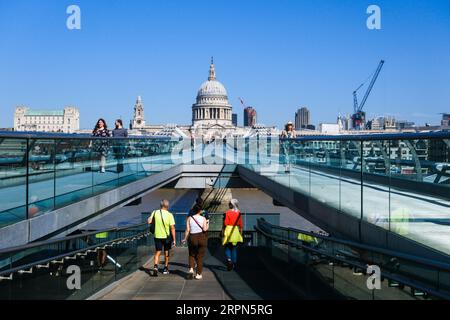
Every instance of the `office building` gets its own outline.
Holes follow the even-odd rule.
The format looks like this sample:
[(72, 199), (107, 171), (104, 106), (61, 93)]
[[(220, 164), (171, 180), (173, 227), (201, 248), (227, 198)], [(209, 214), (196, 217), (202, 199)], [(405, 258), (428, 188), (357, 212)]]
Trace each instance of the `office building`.
[(308, 108), (304, 107), (299, 109), (298, 110), (295, 114), (295, 127), (297, 130), (306, 129), (310, 123), (310, 112)]
[(234, 113), (232, 115), (232, 122), (233, 126), (237, 127), (238, 125), (238, 114)]
[(256, 125), (257, 121), (257, 111), (252, 107), (248, 107), (244, 109), (244, 127), (252, 127)]

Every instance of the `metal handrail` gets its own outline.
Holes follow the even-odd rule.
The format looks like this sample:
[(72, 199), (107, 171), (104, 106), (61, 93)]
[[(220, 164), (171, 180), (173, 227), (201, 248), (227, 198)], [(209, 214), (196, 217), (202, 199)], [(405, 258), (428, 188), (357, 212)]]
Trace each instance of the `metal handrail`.
[[(408, 254), (402, 253), (397, 252), (386, 249), (368, 245), (362, 244), (355, 242), (318, 234), (316, 233), (304, 231), (293, 228), (289, 228), (278, 226), (273, 225), (265, 221), (261, 221), (259, 218), (258, 224), (263, 223), (269, 227), (280, 230), (289, 231), (306, 235), (327, 241), (349, 246), (360, 249), (391, 256), (397, 258), (402, 259), (421, 264), (438, 269), (443, 271), (450, 272), (450, 264), (443, 262), (435, 261), (425, 258)], [(272, 236), (277, 237), (284, 241), (288, 242), (296, 246), (298, 243), (289, 239), (285, 239), (276, 235)], [(256, 229), (259, 226), (255, 226)]]
[(294, 139), (290, 139), (280, 138), (281, 141), (362, 141), (385, 140), (409, 140), (432, 139), (450, 139), (450, 131), (440, 131), (438, 132), (409, 133), (391, 133), (377, 134), (343, 135), (328, 135), (330, 136), (322, 135), (302, 136)]
[(117, 232), (124, 231), (130, 229), (142, 227), (148, 224), (146, 223), (139, 224), (128, 226), (112, 228), (84, 233), (66, 237), (57, 239), (46, 240), (32, 243), (20, 246), (12, 247), (0, 250), (0, 255), (3, 254), (11, 253), (16, 251), (20, 251), (30, 249), (41, 246), (52, 245), (57, 243), (64, 242), (98, 234), (98, 233), (111, 232)]
[[(345, 140), (352, 141), (381, 140), (400, 140), (404, 139), (408, 140), (413, 139), (446, 139), (450, 138), (450, 131), (441, 131), (437, 132), (407, 133), (388, 133), (344, 135), (319, 135), (303, 136), (292, 139), (279, 138), (278, 136), (266, 137), (269, 139), (279, 139), (282, 141), (341, 141)], [(130, 136), (125, 138), (123, 137), (94, 137), (88, 134), (71, 134), (49, 133), (11, 132), (7, 131), (5, 132), (0, 132), (0, 138), (18, 138), (41, 139), (85, 139), (90, 140), (94, 139), (135, 140), (161, 140), (172, 141), (183, 140), (183, 138), (176, 138), (164, 136)], [(254, 140), (259, 139), (256, 137), (254, 138), (238, 138), (236, 139), (249, 140)]]
[[(111, 240), (106, 242), (102, 242), (97, 244), (80, 249), (47, 258), (36, 261), (23, 265), (18, 266), (5, 270), (0, 270), (0, 276), (7, 274), (11, 274), (19, 271), (20, 270), (28, 269), (32, 268), (36, 266), (41, 266), (56, 260), (60, 260), (70, 256), (76, 256), (80, 254), (99, 247), (123, 243), (123, 241), (135, 238), (143, 235), (145, 236), (148, 232), (148, 230), (143, 230), (137, 234), (132, 235), (127, 237), (122, 237)], [(90, 232), (79, 235), (63, 238), (65, 239), (59, 239), (56, 241), (45, 241), (40, 243), (36, 243), (31, 246), (27, 246), (17, 247), (18, 248), (25, 248), (24, 250), (38, 246), (42, 246), (56, 243), (60, 242), (64, 242), (75, 239), (82, 238), (87, 236), (105, 232), (111, 232), (111, 230), (117, 231), (121, 231), (133, 228), (143, 226), (148, 224), (144, 223), (142, 224), (134, 225), (129, 227), (101, 230), (94, 232)], [(4, 251), (9, 252), (8, 249)]]
[(89, 134), (72, 134), (50, 133), (46, 133), (18, 132), (0, 131), (0, 138), (23, 139), (52, 139), (87, 140), (98, 139), (102, 140), (106, 139), (123, 140), (159, 140), (176, 141), (180, 139), (166, 136), (139, 136), (117, 137), (95, 137)]
[[(292, 247), (301, 247), (301, 248), (317, 254), (319, 255), (328, 257), (330, 260), (342, 262), (357, 268), (363, 268), (364, 266), (356, 262), (347, 260), (336, 256), (332, 256), (320, 250), (315, 249), (293, 241), (284, 239), (283, 238), (273, 234), (269, 234), (269, 233), (263, 230), (259, 226), (255, 226), (255, 230), (260, 233), (267, 237), (272, 239), (278, 242), (282, 241), (286, 244)], [(383, 277), (393, 281), (397, 282), (427, 293), (440, 298), (446, 299), (450, 299), (450, 295), (448, 294), (426, 286), (413, 280), (408, 279), (401, 275), (396, 274), (382, 270)]]

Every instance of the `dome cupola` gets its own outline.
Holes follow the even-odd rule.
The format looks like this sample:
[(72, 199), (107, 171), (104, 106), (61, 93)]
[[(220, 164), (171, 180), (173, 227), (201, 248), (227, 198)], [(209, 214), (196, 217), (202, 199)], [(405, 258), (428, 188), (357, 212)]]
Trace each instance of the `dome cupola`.
[(193, 125), (200, 123), (206, 124), (219, 123), (223, 125), (231, 125), (232, 115), (231, 110), (231, 106), (229, 103), (226, 89), (216, 78), (216, 72), (214, 62), (212, 57), (210, 66), (208, 80), (201, 85), (197, 93), (196, 102), (193, 106)]

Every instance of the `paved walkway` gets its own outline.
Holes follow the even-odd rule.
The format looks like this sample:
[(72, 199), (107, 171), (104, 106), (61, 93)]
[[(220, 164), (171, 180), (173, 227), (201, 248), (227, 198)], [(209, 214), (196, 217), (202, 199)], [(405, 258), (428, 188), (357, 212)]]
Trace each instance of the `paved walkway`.
[(101, 300), (229, 300), (233, 299), (242, 300), (283, 299), (298, 299), (295, 294), (274, 278), (270, 274), (264, 266), (256, 261), (255, 256), (246, 251), (253, 248), (241, 248), (240, 255), (240, 270), (228, 272), (221, 260), (223, 250), (219, 248), (214, 252), (208, 252), (205, 260), (202, 280), (187, 280), (187, 248), (181, 247), (173, 250), (171, 260), (171, 275), (165, 275), (161, 274), (157, 277), (151, 276), (149, 272), (152, 262), (147, 263), (142, 270), (136, 272), (126, 279), (113, 286), (95, 297)]

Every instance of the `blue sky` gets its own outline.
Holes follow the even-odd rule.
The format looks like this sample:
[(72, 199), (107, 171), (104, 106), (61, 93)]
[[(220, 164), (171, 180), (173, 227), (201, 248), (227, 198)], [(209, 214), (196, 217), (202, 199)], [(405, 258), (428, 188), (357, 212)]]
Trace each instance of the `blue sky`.
[[(136, 96), (141, 95), (145, 103), (146, 119), (150, 124), (167, 123), (190, 124), (192, 107), (199, 85), (207, 79), (210, 57), (214, 55), (218, 79), (227, 87), (230, 100), (242, 123), (242, 109), (237, 97), (243, 97), (247, 104), (258, 109), (258, 123), (281, 126), (286, 120), (292, 120), (297, 107), (306, 106), (311, 110), (313, 123), (335, 122), (338, 113), (352, 113), (352, 91), (374, 71), (380, 59), (387, 61), (365, 108), (369, 116), (388, 114), (420, 124), (427, 122), (438, 123), (441, 112), (450, 112), (450, 1), (404, 0), (373, 1), (355, 0), (141, 0), (7, 0), (0, 0), (0, 127), (12, 127), (14, 107), (21, 104), (37, 109), (55, 109), (74, 104), (81, 110), (81, 128), (91, 128), (98, 117), (105, 117), (109, 123), (120, 116), (128, 123), (132, 115)], [(382, 31), (372, 31), (366, 28), (366, 9), (372, 3), (382, 8)], [(80, 5), (82, 30), (69, 31), (66, 27), (66, 8), (72, 4)]]

